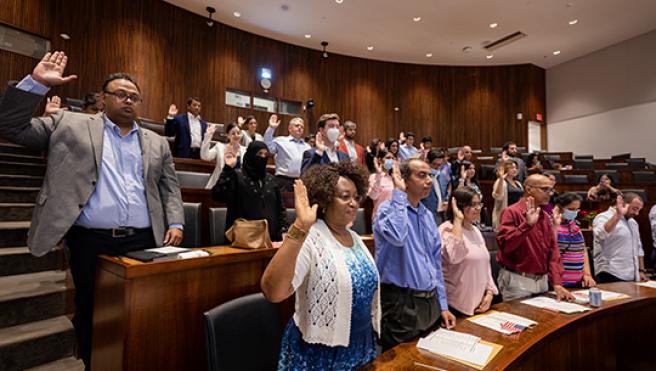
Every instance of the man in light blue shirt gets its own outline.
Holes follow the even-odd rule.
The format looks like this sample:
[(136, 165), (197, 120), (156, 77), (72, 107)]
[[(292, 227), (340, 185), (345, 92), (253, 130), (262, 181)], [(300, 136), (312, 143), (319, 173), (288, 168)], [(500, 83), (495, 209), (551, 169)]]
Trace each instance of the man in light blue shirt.
[(280, 124), (277, 115), (273, 114), (269, 120), (269, 126), (265, 132), (264, 137), (264, 141), (267, 145), (270, 153), (274, 155), (276, 168), (275, 173), (281, 192), (293, 192), (293, 188), (294, 180), (300, 177), (303, 157), (303, 153), (307, 150), (311, 148), (303, 139), (304, 125), (303, 119), (299, 117), (292, 118), (289, 122), (288, 127), (289, 136), (279, 136), (274, 138), (274, 134)]
[(423, 160), (415, 158), (404, 162), (399, 169), (396, 165), (393, 171), (394, 189), (392, 199), (381, 204), (374, 219), (373, 227), (376, 249), (376, 262), (380, 275), (381, 284), (382, 326), (381, 341), (384, 349), (388, 349), (402, 342), (413, 338), (437, 325), (441, 317), (448, 328), (455, 326), (455, 317), (449, 312), (441, 265), (441, 245), (437, 228), (432, 213), (419, 201), (428, 195), (432, 186), (431, 169)]
[(50, 88), (73, 80), (75, 76), (62, 77), (68, 59), (63, 52), (47, 53), (31, 73), (15, 87), (9, 87), (0, 101), (0, 136), (18, 144), (34, 149), (48, 151), (48, 164), (43, 186), (37, 198), (28, 236), (28, 247), (35, 256), (45, 255), (63, 239), (70, 252), (69, 264), (75, 287), (76, 312), (73, 320), (79, 349), (78, 354), (89, 369), (91, 356), (92, 320), (96, 263), (99, 255), (122, 255), (131, 251), (163, 245), (176, 245), (182, 242), (184, 216), (181, 197), (167, 141), (156, 133), (139, 128), (135, 122), (138, 107), (142, 100), (140, 89), (133, 78), (123, 73), (110, 75), (103, 85), (101, 97), (105, 105), (105, 114), (90, 115), (60, 111), (46, 117), (32, 118), (32, 112)]
[(414, 157), (418, 157), (418, 151), (416, 147), (414, 147), (414, 142), (415, 136), (413, 132), (405, 132), (405, 143), (399, 146), (398, 154), (401, 161), (404, 161)]

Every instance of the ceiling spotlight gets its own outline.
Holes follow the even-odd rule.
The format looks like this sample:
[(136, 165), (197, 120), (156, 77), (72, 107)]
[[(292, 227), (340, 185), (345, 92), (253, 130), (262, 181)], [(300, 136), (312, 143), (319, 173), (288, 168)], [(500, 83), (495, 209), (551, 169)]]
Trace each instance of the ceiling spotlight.
[(241, 15), (240, 12), (235, 11), (234, 13), (233, 11), (233, 15), (238, 18), (242, 16)]
[(487, 55), (486, 57), (487, 59), (491, 59), (495, 56), (491, 55)]
[(335, 0), (335, 2), (339, 4), (343, 3), (343, 0)]
[(326, 50), (328, 43), (327, 41), (323, 41), (321, 42), (322, 48), (322, 57), (324, 58), (328, 58), (328, 54)]
[(557, 50), (553, 52), (553, 55), (557, 56), (558, 55), (562, 52), (559, 50)]
[(492, 23), (488, 25), (490, 26), (488, 27), (492, 28), (496, 28), (498, 25), (498, 23)]
[(367, 46), (367, 50), (370, 51), (374, 50), (374, 46)]
[(311, 38), (311, 34), (306, 34), (304, 35), (306, 39), (307, 39)]
[(413, 17), (413, 21), (415, 22), (419, 22), (421, 19), (421, 17)]
[(426, 53), (426, 57), (430, 57), (428, 58), (432, 57), (433, 54), (431, 53)]
[(208, 13), (208, 18), (206, 22), (206, 23), (208, 27), (212, 27), (214, 25), (214, 21), (212, 20), (212, 16), (216, 11), (216, 9), (212, 7), (209, 6), (205, 8)]
[(70, 40), (71, 38), (68, 34), (64, 33), (63, 33), (59, 35), (61, 36), (60, 37), (65, 40)]
[(569, 25), (574, 25), (578, 23), (578, 19), (574, 19), (569, 21)]

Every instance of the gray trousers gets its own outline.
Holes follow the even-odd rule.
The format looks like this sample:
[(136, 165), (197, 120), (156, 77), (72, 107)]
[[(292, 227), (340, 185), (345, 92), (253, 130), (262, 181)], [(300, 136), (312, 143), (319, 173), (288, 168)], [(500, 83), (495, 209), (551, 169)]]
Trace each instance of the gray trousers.
[(499, 289), (504, 301), (509, 301), (547, 292), (548, 290), (548, 275), (542, 275), (539, 279), (526, 277), (516, 273), (500, 268), (498, 275), (497, 281)]

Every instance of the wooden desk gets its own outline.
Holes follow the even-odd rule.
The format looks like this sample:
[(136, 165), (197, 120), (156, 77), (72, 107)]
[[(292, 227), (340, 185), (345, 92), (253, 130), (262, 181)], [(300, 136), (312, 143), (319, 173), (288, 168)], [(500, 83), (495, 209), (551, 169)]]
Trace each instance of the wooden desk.
[(96, 285), (92, 366), (94, 370), (206, 370), (206, 357), (202, 313), (234, 298), (260, 291), (260, 277), (276, 249), (246, 250), (227, 247), (216, 247), (207, 249), (215, 254), (210, 257), (149, 263), (144, 263), (126, 258), (100, 257)]
[[(459, 318), (456, 330), (479, 336), (484, 340), (502, 345), (503, 349), (487, 366), (485, 370), (509, 369), (546, 370), (653, 370), (655, 363), (651, 339), (656, 330), (656, 322), (653, 317), (656, 312), (656, 289), (644, 288), (631, 283), (600, 284), (603, 289), (629, 294), (631, 298), (605, 302), (602, 308), (575, 315), (554, 314), (517, 302), (495, 304), (493, 308), (526, 317), (537, 321), (538, 325), (516, 336), (507, 336)], [(430, 370), (414, 364), (417, 362), (446, 370), (472, 370), (464, 365), (416, 348), (416, 340), (398, 346), (384, 353), (363, 369), (370, 370)]]

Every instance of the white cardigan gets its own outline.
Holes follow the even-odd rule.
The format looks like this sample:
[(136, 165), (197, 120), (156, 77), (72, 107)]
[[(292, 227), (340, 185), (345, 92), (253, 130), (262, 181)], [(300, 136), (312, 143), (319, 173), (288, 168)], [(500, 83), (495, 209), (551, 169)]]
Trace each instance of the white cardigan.
[[(215, 167), (205, 188), (206, 189), (212, 189), (218, 180), (223, 169), (224, 165), (224, 156), (226, 144), (218, 142), (210, 149), (211, 141), (211, 137), (205, 134), (200, 151), (200, 158), (206, 161), (215, 161), (216, 163)], [(239, 156), (243, 162), (244, 155), (246, 151), (246, 147), (240, 146)]]
[[(309, 231), (297, 259), (292, 285), (295, 291), (295, 312), (293, 318), (303, 336), (304, 341), (311, 343), (317, 343), (329, 346), (349, 346), (351, 324), (352, 294), (351, 276), (344, 258), (344, 247), (339, 246), (323, 221), (319, 219)], [(380, 300), (380, 280), (378, 277), (378, 286), (372, 301), (371, 313), (373, 328), (376, 333), (380, 334), (380, 321), (381, 317)], [(361, 239), (355, 232), (349, 230), (355, 242), (362, 247), (377, 276), (378, 274), (374, 260)]]

